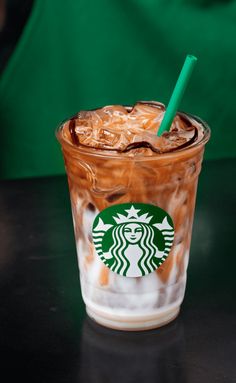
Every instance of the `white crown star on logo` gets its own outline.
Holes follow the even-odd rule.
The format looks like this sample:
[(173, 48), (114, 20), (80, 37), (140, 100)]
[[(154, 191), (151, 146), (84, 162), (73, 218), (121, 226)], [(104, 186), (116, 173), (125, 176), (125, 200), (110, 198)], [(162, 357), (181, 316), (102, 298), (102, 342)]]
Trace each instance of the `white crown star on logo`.
[(145, 223), (149, 223), (153, 216), (149, 216), (148, 218), (148, 213), (145, 213), (139, 216), (138, 213), (141, 210), (139, 209), (135, 209), (133, 205), (132, 205), (130, 209), (125, 210), (128, 214), (127, 216), (117, 213), (118, 218), (113, 216), (113, 218), (117, 224), (132, 222), (138, 222)]

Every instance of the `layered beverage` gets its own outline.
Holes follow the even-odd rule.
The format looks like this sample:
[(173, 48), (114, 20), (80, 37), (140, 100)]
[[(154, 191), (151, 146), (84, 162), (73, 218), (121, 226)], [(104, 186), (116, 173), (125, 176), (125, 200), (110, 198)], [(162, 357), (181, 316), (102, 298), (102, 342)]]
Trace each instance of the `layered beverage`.
[(141, 330), (161, 326), (173, 320), (178, 314), (184, 296), (197, 186), (205, 144), (209, 138), (209, 128), (197, 118), (183, 113), (177, 113), (169, 131), (158, 137), (157, 133), (165, 111), (164, 105), (156, 102), (138, 102), (132, 107), (127, 107), (114, 105), (90, 111), (82, 111), (60, 126), (57, 132), (57, 137), (62, 146), (70, 192), (80, 275), (82, 293), (88, 315), (101, 324), (115, 329), (132, 330)]

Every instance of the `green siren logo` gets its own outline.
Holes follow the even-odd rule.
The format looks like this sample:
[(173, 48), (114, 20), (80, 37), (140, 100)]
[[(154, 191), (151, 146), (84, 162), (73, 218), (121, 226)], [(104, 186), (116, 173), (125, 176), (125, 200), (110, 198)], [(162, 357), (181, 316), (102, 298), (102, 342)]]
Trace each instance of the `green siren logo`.
[(101, 260), (114, 272), (127, 277), (138, 277), (146, 275), (154, 271), (164, 262), (168, 255), (172, 246), (174, 237), (174, 231), (173, 222), (171, 218), (165, 211), (158, 207), (152, 205), (140, 203), (126, 203), (108, 207), (97, 215), (93, 224), (93, 240), (96, 251)]

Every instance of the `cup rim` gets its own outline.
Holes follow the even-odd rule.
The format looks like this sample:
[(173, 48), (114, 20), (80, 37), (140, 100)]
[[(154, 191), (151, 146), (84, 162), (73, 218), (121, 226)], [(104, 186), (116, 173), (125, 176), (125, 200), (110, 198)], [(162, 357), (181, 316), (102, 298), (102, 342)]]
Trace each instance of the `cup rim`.
[[(177, 111), (176, 115), (187, 117), (194, 119), (203, 126), (204, 130), (204, 135), (201, 140), (196, 143), (184, 148), (170, 152), (164, 153), (155, 153), (151, 156), (140, 155), (131, 157), (128, 153), (117, 152), (113, 150), (105, 149), (100, 149), (89, 147), (76, 146), (71, 142), (64, 139), (60, 133), (65, 123), (70, 120), (70, 118), (65, 120), (59, 124), (55, 131), (56, 137), (60, 144), (64, 147), (70, 149), (74, 156), (78, 156), (79, 154), (106, 159), (116, 159), (129, 161), (133, 160), (138, 161), (155, 161), (163, 159), (172, 159), (177, 158), (181, 155), (189, 153), (189, 154), (199, 148), (203, 147), (209, 141), (211, 134), (211, 130), (207, 123), (199, 117), (192, 114), (181, 111)], [(126, 106), (124, 107), (128, 108), (131, 106)]]

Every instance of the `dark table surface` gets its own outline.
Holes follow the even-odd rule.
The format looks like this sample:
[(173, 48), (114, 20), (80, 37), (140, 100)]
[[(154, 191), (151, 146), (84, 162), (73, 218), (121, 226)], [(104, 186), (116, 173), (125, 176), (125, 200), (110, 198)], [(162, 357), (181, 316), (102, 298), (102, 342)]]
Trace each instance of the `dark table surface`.
[(236, 286), (235, 279), (236, 257), (235, 249), (236, 185), (236, 160), (220, 160), (205, 163), (200, 177), (192, 243), (186, 295), (179, 317), (172, 323), (160, 329), (144, 332), (125, 333), (106, 329), (95, 324), (87, 318), (81, 297), (78, 271), (66, 177), (65, 176), (24, 180), (1, 181), (0, 192), (0, 344), (1, 362), (0, 377), (7, 376), (6, 382), (13, 382), (13, 376), (35, 383), (72, 382), (101, 383), (130, 382), (181, 382), (185, 383), (236, 382)]

